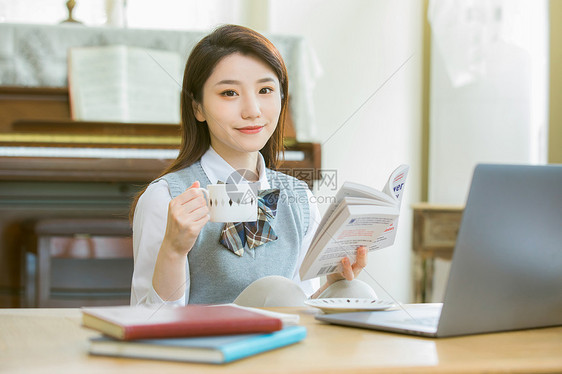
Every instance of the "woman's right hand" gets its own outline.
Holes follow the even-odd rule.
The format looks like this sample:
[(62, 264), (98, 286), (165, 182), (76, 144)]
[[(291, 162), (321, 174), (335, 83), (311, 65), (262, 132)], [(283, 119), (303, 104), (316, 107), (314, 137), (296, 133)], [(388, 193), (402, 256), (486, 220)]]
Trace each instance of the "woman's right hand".
[(209, 220), (209, 212), (203, 192), (199, 189), (200, 185), (197, 180), (185, 191), (170, 201), (168, 209), (167, 225), (162, 247), (168, 248), (178, 255), (186, 256), (192, 248), (202, 228)]

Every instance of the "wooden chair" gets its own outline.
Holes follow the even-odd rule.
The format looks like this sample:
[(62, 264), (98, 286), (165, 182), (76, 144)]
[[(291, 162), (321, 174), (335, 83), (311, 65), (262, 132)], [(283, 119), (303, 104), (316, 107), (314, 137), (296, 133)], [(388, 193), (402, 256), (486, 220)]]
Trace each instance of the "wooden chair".
[(123, 305), (129, 303), (131, 281), (133, 269), (132, 248), (132, 231), (128, 221), (123, 219), (74, 218), (72, 219), (47, 219), (26, 223), (24, 228), (25, 236), (24, 264), (26, 277), (25, 306), (32, 307), (73, 307), (103, 305)]

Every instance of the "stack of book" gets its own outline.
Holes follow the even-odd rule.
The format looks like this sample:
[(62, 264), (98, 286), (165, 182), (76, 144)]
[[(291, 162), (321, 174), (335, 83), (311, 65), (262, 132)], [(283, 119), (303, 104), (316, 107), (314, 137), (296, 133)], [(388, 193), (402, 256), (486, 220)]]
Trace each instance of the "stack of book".
[(209, 363), (225, 363), (302, 341), (306, 335), (306, 328), (298, 325), (289, 326), (276, 316), (267, 315), (257, 311), (232, 305), (189, 305), (182, 307), (171, 307), (163, 306), (158, 308), (121, 306), (113, 307), (90, 307), (82, 309), (82, 325), (104, 334), (90, 339), (89, 353), (96, 355)]

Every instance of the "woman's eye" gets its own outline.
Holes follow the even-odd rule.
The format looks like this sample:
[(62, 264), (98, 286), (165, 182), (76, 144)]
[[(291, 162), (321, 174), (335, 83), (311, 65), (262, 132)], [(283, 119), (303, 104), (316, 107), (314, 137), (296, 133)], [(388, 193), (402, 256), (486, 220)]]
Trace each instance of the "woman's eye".
[(221, 93), (222, 96), (232, 97), (237, 95), (237, 93), (233, 90), (226, 90)]
[(265, 87), (263, 88), (258, 92), (261, 94), (265, 94), (272, 93), (273, 91), (273, 89), (269, 87)]

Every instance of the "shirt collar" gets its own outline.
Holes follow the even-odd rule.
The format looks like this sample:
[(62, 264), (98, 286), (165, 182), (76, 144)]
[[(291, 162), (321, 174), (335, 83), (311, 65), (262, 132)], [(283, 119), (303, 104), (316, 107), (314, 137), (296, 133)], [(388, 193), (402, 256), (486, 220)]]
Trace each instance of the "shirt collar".
[[(205, 153), (201, 158), (201, 165), (208, 178), (212, 184), (216, 184), (219, 180), (225, 182), (228, 178), (236, 170), (227, 162), (211, 147)], [(258, 163), (257, 167), (259, 174), (260, 189), (269, 189), (270, 185), (267, 179), (265, 164), (262, 154), (258, 152)], [(243, 178), (240, 183), (251, 183)]]

